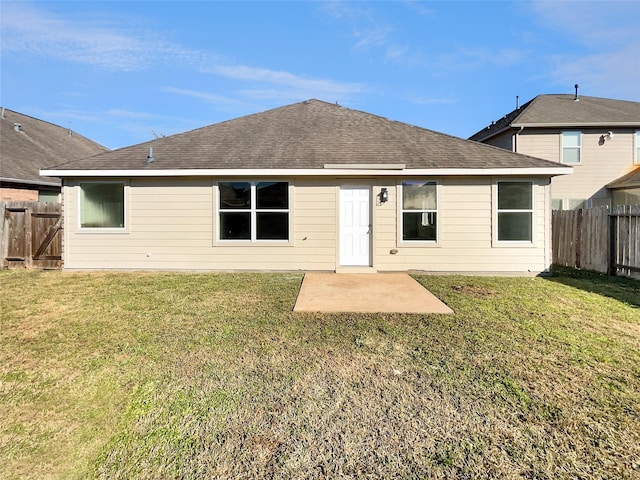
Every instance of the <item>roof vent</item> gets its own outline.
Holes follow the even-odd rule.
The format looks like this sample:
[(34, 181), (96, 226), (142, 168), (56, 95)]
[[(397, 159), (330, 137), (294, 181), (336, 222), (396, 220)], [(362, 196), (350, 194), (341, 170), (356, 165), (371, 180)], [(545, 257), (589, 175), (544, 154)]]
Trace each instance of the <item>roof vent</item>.
[(577, 84), (574, 85), (575, 90), (575, 94), (574, 99), (575, 102), (579, 102), (579, 95), (578, 93), (579, 85)]
[(149, 149), (149, 153), (146, 162), (147, 164), (152, 163), (153, 163), (155, 159), (153, 155), (153, 147), (150, 147)]
[(20, 123), (14, 123), (13, 128), (14, 126), (14, 131), (19, 132), (21, 131), (21, 127), (22, 127)]
[(5, 113), (5, 107), (2, 107), (2, 109), (0, 117), (1, 119), (5, 119), (6, 118)]

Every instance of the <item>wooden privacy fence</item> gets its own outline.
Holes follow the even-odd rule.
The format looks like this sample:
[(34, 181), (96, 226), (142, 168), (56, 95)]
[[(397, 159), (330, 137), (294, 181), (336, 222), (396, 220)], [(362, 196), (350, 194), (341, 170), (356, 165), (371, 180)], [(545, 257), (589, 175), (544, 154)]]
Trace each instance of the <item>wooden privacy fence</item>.
[(0, 207), (3, 213), (0, 223), (0, 268), (26, 268), (57, 269), (62, 267), (62, 230), (63, 226), (62, 205), (57, 203), (45, 203), (21, 201), (12, 201), (10, 202), (0, 202)]
[(552, 222), (552, 234), (553, 264), (595, 271), (612, 275), (621, 275), (640, 278), (640, 206), (617, 206), (611, 212), (605, 207), (575, 210), (553, 211)]

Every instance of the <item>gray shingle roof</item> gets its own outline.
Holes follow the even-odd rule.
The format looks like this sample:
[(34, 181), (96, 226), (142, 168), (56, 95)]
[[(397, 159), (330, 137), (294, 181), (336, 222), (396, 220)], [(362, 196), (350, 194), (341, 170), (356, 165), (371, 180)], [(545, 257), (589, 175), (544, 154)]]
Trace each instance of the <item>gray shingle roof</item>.
[[(186, 169), (322, 169), (327, 164), (404, 164), (406, 169), (453, 168), (461, 169), (510, 168), (541, 168), (558, 167), (558, 164), (466, 140), (317, 100), (309, 100), (170, 136), (109, 152), (89, 158), (52, 167), (56, 171), (91, 170), (147, 171)], [(152, 146), (154, 163), (146, 161)]]
[(640, 102), (627, 101), (584, 96), (580, 96), (578, 101), (574, 101), (576, 95), (555, 94), (557, 95), (540, 95), (470, 137), (471, 140), (482, 141), (502, 131), (506, 128), (518, 128), (522, 126), (551, 127), (582, 127), (595, 126), (610, 127), (623, 126), (635, 128), (640, 126)]
[[(69, 137), (69, 129), (65, 128), (4, 108), (4, 117), (0, 119), (0, 177), (3, 181), (34, 184), (61, 185), (60, 179), (48, 177), (42, 177), (38, 174), (40, 169), (71, 160), (76, 160), (107, 151), (104, 147), (74, 132)], [(19, 131), (14, 128), (14, 124), (20, 124)]]
[(634, 188), (640, 188), (640, 166), (629, 173), (613, 181), (606, 185), (606, 187), (611, 189)]

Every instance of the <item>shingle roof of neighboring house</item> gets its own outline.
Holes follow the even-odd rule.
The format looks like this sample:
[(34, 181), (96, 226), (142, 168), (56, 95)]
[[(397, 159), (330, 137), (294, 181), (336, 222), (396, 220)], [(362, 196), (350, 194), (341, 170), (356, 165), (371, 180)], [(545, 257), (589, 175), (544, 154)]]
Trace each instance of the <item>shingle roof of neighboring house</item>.
[(470, 140), (482, 141), (495, 135), (509, 128), (532, 127), (587, 127), (591, 126), (614, 127), (640, 127), (640, 102), (627, 101), (584, 96), (579, 96), (579, 101), (575, 101), (575, 95), (555, 94), (557, 95), (540, 95), (471, 136)]
[[(75, 172), (101, 171), (106, 175), (115, 170), (128, 173), (156, 175), (167, 170), (201, 170), (302, 170), (317, 172), (336, 164), (363, 168), (369, 164), (404, 165), (404, 169), (473, 169), (506, 168), (518, 169), (535, 168), (562, 168), (559, 164), (466, 140), (317, 100), (309, 100), (197, 129), (57, 166), (51, 169), (64, 176), (73, 176)], [(153, 151), (154, 162), (147, 163), (151, 147)], [(565, 169), (556, 173), (568, 173), (571, 169)]]
[(640, 166), (638, 168), (606, 185), (607, 188), (612, 189), (633, 188), (640, 187)]
[(61, 182), (58, 178), (43, 177), (38, 174), (40, 169), (71, 160), (76, 160), (107, 151), (106, 148), (78, 134), (67, 129), (8, 109), (3, 109), (4, 116), (0, 119), (0, 180), (13, 183), (60, 186)]

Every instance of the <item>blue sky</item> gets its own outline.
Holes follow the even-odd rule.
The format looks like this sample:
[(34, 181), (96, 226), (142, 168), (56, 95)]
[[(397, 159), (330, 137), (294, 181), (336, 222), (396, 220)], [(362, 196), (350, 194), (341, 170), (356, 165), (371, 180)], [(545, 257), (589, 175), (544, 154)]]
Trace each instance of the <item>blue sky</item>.
[(522, 104), (540, 93), (572, 93), (577, 82), (583, 95), (640, 101), (640, 1), (427, 2), (409, 1), (379, 2), (255, 2), (59, 1), (37, 2), (1, 0), (0, 105), (72, 129), (112, 149), (313, 98), (465, 138), (514, 109), (518, 95)]

